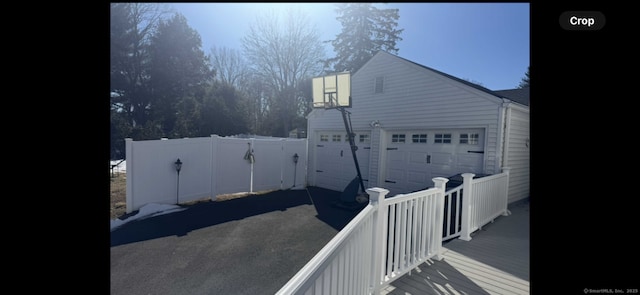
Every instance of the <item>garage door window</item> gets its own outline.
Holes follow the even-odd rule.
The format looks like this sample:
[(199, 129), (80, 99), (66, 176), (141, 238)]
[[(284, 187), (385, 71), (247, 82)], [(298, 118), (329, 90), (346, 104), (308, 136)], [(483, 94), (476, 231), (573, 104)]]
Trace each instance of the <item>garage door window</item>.
[(451, 135), (450, 133), (448, 134), (435, 134), (435, 139), (434, 143), (450, 144), (451, 142)]
[(323, 142), (328, 142), (328, 137), (329, 139), (328, 135), (324, 134), (323, 134), (321, 135), (320, 136), (320, 141)]
[(473, 134), (460, 134), (460, 144), (466, 144), (473, 145), (477, 145), (479, 140), (479, 134), (475, 133)]
[(359, 142), (362, 143), (369, 143), (370, 141), (369, 135), (367, 134), (360, 134), (359, 137)]
[(334, 134), (332, 138), (332, 141), (335, 142), (340, 142), (341, 140), (341, 135), (338, 134)]
[(412, 142), (415, 143), (427, 143), (427, 134), (413, 134), (412, 137)]
[(392, 143), (405, 143), (406, 140), (405, 135), (406, 134), (393, 134), (392, 137)]

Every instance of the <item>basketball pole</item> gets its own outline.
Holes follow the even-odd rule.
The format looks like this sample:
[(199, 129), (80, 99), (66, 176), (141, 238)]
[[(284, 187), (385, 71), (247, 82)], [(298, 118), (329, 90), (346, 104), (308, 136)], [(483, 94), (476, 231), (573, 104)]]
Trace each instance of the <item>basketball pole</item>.
[(344, 107), (338, 107), (339, 111), (341, 112), (348, 138), (349, 139), (350, 147), (353, 158), (357, 173), (357, 176), (363, 193), (366, 193), (366, 189), (365, 189), (359, 165), (356, 154), (358, 148), (355, 144), (355, 141), (353, 137), (353, 133), (352, 128), (347, 119), (347, 112)]

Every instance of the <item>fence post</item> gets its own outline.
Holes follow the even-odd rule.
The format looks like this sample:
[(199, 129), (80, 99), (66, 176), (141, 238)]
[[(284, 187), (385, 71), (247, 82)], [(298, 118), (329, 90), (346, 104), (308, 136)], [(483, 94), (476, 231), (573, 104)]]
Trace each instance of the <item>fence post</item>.
[(434, 259), (439, 261), (443, 258), (442, 253), (442, 241), (443, 233), (442, 233), (444, 221), (444, 197), (446, 190), (446, 183), (450, 180), (443, 177), (437, 177), (432, 179), (434, 183), (435, 188), (439, 191), (437, 195), (436, 218), (436, 232), (435, 236), (437, 240), (435, 244), (437, 245), (437, 249), (433, 249), (436, 254), (433, 257)]
[(470, 235), (471, 231), (472, 211), (472, 181), (475, 174), (471, 173), (464, 173), (461, 175), (463, 178), (463, 191), (462, 196), (461, 229), (461, 233), (459, 239), (466, 241), (470, 241), (471, 239)]
[(126, 171), (126, 206), (125, 210), (127, 214), (132, 212), (133, 206), (133, 179), (134, 175), (133, 162), (133, 138), (125, 138), (126, 150), (125, 148)]
[(511, 167), (502, 167), (502, 172), (506, 174), (505, 194), (504, 209), (503, 216), (507, 216), (511, 215), (511, 213), (508, 209), (509, 192), (510, 174)]
[(386, 223), (388, 211), (385, 204), (385, 197), (389, 192), (389, 190), (382, 188), (375, 187), (365, 190), (369, 195), (369, 204), (375, 208), (373, 224), (374, 225), (373, 229), (372, 242), (373, 247), (372, 252), (373, 267), (370, 273), (370, 284), (369, 288), (371, 293), (375, 295), (380, 293), (381, 282), (383, 273), (382, 267), (382, 259), (386, 252)]
[(220, 136), (214, 134), (210, 136), (211, 138), (211, 165), (210, 163), (211, 169), (210, 173), (211, 181), (211, 201), (215, 201), (217, 199), (218, 191), (218, 185), (217, 181), (218, 177), (218, 168), (217, 170), (218, 162), (218, 157), (217, 159), (218, 154), (219, 140)]

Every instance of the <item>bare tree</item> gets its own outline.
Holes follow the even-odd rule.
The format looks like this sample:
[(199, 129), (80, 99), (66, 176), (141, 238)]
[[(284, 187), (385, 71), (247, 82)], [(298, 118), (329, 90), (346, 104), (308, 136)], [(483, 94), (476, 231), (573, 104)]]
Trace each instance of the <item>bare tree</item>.
[(322, 67), (321, 61), (324, 57), (324, 50), (317, 29), (309, 23), (308, 16), (299, 10), (287, 9), (285, 20), (281, 22), (279, 16), (274, 13), (257, 17), (256, 22), (250, 25), (249, 32), (242, 40), (246, 58), (252, 66), (254, 72), (264, 81), (274, 94), (269, 104), (269, 111), (278, 118), (278, 123), (281, 131), (274, 135), (285, 136), (292, 127), (292, 123), (299, 112), (298, 96), (300, 83), (306, 79), (321, 73)]
[(210, 57), (214, 70), (215, 70), (217, 79), (226, 84), (238, 88), (241, 81), (247, 74), (247, 66), (239, 51), (235, 49), (230, 49), (226, 47), (218, 48), (214, 46), (211, 49)]
[(273, 96), (271, 93), (271, 89), (266, 86), (263, 79), (262, 79), (257, 75), (249, 71), (242, 78), (240, 81), (239, 89), (247, 99), (247, 120), (250, 131), (254, 134), (268, 134), (269, 132), (264, 128), (266, 116), (269, 110), (269, 102), (272, 100), (268, 99)]

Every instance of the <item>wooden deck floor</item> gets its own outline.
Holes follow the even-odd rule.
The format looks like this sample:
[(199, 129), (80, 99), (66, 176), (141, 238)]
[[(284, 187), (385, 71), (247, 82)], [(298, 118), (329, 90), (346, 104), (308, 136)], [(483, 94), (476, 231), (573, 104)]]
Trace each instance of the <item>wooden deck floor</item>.
[(529, 294), (529, 202), (525, 201), (509, 206), (512, 215), (499, 217), (471, 235), (471, 241), (466, 241), (455, 239), (445, 243), (443, 259), (439, 261), (429, 260), (393, 282), (382, 290), (381, 294), (410, 294), (414, 295), (423, 294)]

